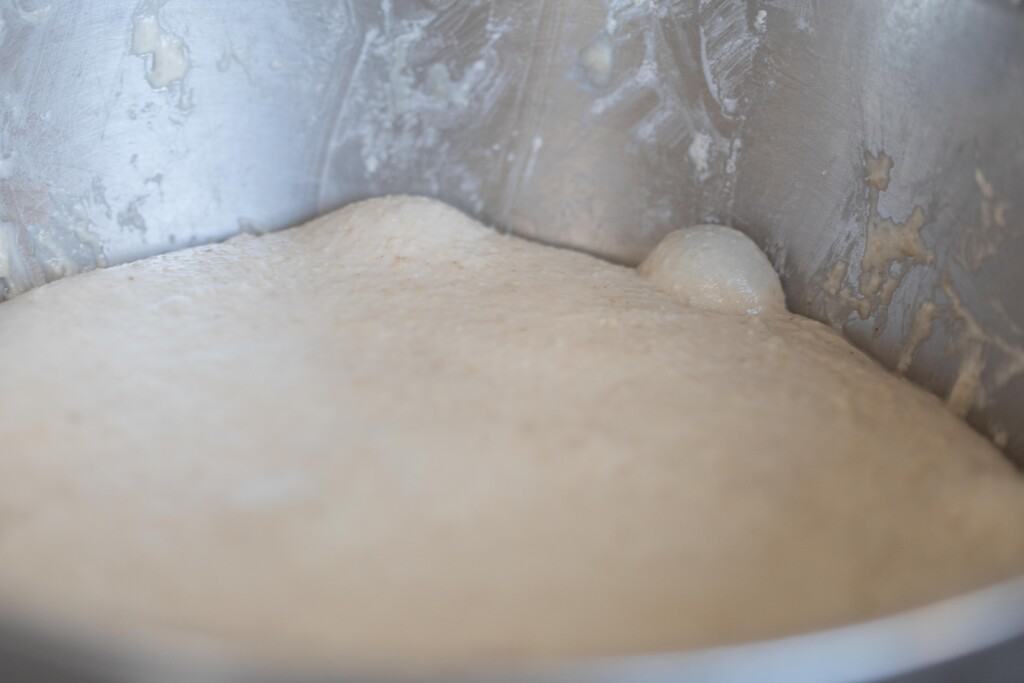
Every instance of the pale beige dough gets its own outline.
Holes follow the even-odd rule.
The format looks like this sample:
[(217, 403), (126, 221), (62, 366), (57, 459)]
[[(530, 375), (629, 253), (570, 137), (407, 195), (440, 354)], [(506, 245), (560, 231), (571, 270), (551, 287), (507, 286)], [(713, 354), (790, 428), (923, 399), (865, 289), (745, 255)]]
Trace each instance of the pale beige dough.
[(718, 225), (701, 225), (675, 231), (666, 236), (639, 267), (640, 274), (688, 306), (723, 312), (755, 315), (766, 312), (781, 312), (785, 310), (785, 299), (779, 279), (768, 260), (753, 241), (737, 230)]
[(773, 305), (754, 317), (687, 306), (632, 269), (495, 233), (442, 205), (422, 199), (394, 198), (360, 203), (294, 230), (183, 251), (52, 283), (0, 306), (0, 596), (123, 631), (200, 633), (266, 655), (343, 659), (353, 662), (467, 662), (674, 650), (781, 635), (879, 616), (1024, 572), (1024, 481), (994, 448), (946, 411), (938, 400), (885, 372), (828, 328)]

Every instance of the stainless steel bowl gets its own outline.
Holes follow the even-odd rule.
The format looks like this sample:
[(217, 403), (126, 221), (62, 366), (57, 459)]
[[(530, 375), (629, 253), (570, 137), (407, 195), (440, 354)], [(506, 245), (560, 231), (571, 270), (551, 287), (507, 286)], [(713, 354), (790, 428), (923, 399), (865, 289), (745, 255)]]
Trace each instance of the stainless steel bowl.
[[(946, 398), (950, 406), (1024, 464), (1024, 269), (1024, 12), (1018, 0), (543, 0), (504, 2), (496, 0), (93, 0), (0, 0), (0, 299), (64, 275), (235, 234), (278, 229), (364, 196), (397, 192), (436, 195), (501, 228), (633, 264), (669, 229), (693, 222), (728, 222), (756, 237), (782, 274), (790, 309), (831, 323), (888, 366)], [(940, 650), (956, 657), (1024, 634), (1019, 582), (960, 599), (971, 619), (955, 610), (940, 638), (925, 620), (906, 617), (896, 642), (907, 656), (899, 667), (849, 668), (865, 679), (938, 662)], [(762, 646), (597, 664), (585, 670), (598, 680), (643, 670), (667, 680), (719, 669), (692, 669), (693, 661), (808, 662), (840, 648), (844, 657), (887, 662), (886, 622)], [(979, 666), (1002, 659), (979, 655), (957, 661)], [(1020, 641), (1006, 651), (1024, 672)], [(799, 680), (799, 671), (827, 670), (787, 668), (779, 680)]]

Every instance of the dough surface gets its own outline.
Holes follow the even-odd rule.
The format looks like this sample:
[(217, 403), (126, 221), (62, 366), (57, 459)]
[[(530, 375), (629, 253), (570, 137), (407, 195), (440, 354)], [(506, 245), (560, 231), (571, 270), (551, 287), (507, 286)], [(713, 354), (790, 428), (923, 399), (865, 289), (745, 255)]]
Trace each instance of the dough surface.
[(199, 634), (267, 654), (364, 662), (456, 663), (663, 651), (772, 637), (880, 616), (1024, 572), (1024, 482), (997, 450), (942, 408), (940, 401), (880, 368), (828, 328), (780, 309), (756, 315), (728, 314), (685, 305), (634, 270), (496, 233), (441, 204), (416, 198), (391, 198), (356, 204), (297, 229), (178, 252), (58, 281), (0, 305), (0, 597), (62, 614), (81, 615), (104, 628)]
[(785, 299), (779, 279), (769, 261), (752, 240), (737, 230), (719, 225), (699, 225), (690, 228), (677, 230), (667, 235), (639, 267), (639, 273), (686, 305), (713, 311), (753, 315), (768, 312), (785, 312)]

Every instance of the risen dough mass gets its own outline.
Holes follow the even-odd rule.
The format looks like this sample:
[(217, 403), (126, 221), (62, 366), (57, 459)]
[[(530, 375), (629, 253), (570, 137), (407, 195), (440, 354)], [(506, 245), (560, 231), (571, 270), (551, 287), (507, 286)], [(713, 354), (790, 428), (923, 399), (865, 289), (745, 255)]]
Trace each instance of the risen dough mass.
[(1024, 572), (1024, 482), (994, 448), (942, 408), (940, 401), (885, 372), (828, 328), (780, 309), (755, 316), (689, 307), (628, 267), (494, 233), (440, 203), (393, 197), (360, 203), (294, 230), (183, 251), (59, 281), (0, 305), (0, 595), (112, 628), (198, 633), (262, 653), (364, 661), (465, 662), (668, 650), (775, 636), (881, 615)]

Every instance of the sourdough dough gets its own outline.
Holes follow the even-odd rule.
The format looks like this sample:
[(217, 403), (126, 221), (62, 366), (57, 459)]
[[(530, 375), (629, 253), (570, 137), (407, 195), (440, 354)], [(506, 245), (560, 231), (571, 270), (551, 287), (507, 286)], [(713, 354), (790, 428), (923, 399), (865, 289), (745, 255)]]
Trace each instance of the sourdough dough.
[[(443, 205), (423, 199), (391, 198), (360, 203), (293, 230), (188, 250), (55, 282), (0, 305), (0, 592), (5, 599), (87, 619), (106, 628), (199, 634), (265, 654), (345, 659), (350, 662), (465, 662), (672, 650), (786, 634), (881, 615), (1015, 575), (1024, 569), (1024, 482), (995, 449), (943, 409), (938, 400), (889, 374), (819, 323), (785, 313), (777, 282), (742, 237), (703, 228), (700, 243), (720, 252), (708, 269), (686, 252), (693, 233), (673, 237), (643, 272), (495, 233)], [(717, 299), (697, 296), (708, 279), (719, 278)], [(663, 272), (689, 262), (695, 273)]]
[(785, 308), (784, 294), (778, 277), (767, 258), (749, 238), (735, 229), (714, 225), (700, 225), (691, 228), (675, 231), (666, 236), (639, 267), (640, 274), (687, 305), (722, 312), (756, 314), (767, 312), (783, 312)]

